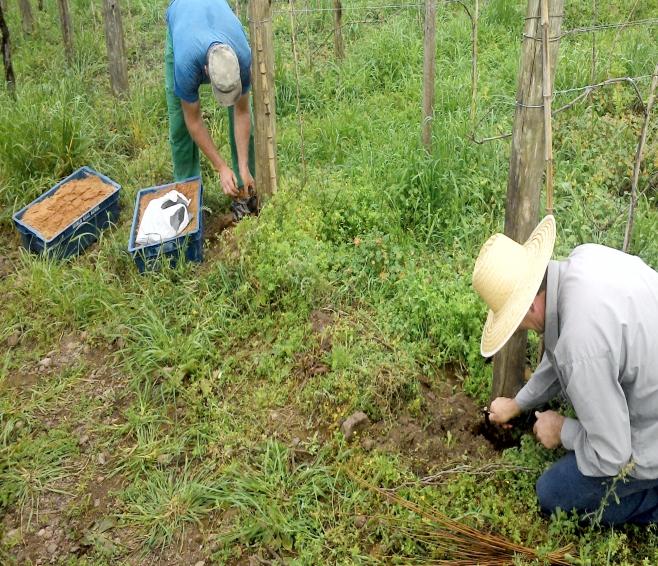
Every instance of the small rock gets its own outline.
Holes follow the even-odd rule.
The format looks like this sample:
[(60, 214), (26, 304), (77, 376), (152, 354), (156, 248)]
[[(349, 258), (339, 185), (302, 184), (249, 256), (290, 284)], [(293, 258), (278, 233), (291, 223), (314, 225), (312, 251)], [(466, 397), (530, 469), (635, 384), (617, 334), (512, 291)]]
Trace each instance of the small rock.
[(354, 519), (354, 526), (358, 529), (360, 529), (364, 527), (367, 521), (366, 517), (362, 515), (357, 515)]
[(78, 441), (80, 445), (83, 445), (88, 443), (90, 438), (88, 434), (84, 433), (79, 437)]
[(53, 532), (51, 527), (47, 527), (45, 530), (43, 537), (44, 538), (47, 540), (51, 539), (53, 536)]
[(200, 560), (196, 562), (194, 566), (205, 566), (205, 561), (201, 560)]
[(116, 339), (115, 344), (117, 348), (117, 349), (121, 350), (125, 348), (125, 340), (121, 337), (120, 337)]
[(23, 428), (24, 424), (25, 423), (21, 420), (17, 420), (14, 425), (14, 429), (17, 430), (19, 430)]
[(6, 339), (7, 346), (10, 348), (13, 348), (17, 346), (20, 342), (21, 334), (17, 331), (13, 333)]
[(101, 465), (105, 465), (107, 461), (107, 458), (104, 452), (100, 452), (97, 457), (98, 463)]
[(46, 357), (39, 362), (39, 366), (42, 368), (46, 368), (50, 367), (52, 363), (52, 359), (50, 357)]
[(86, 331), (82, 331), (79, 335), (79, 339), (81, 342), (85, 342), (87, 340), (88, 336), (88, 332)]
[(42, 538), (44, 537), (46, 531), (45, 528), (41, 528), (36, 534), (37, 537)]
[(354, 413), (343, 422), (341, 426), (341, 430), (347, 440), (350, 440), (354, 433), (368, 426), (371, 423), (368, 417), (363, 411), (358, 411)]
[(158, 465), (159, 464), (164, 465), (168, 464), (171, 460), (171, 455), (164, 453), (165, 454), (160, 454), (157, 458)]
[(94, 499), (94, 500), (93, 504), (96, 508), (100, 506), (101, 502), (101, 500), (99, 499)]
[(105, 476), (99, 475), (96, 479), (99, 484), (103, 482), (105, 478), (103, 477)]
[(58, 545), (54, 542), (47, 545), (47, 550), (50, 554), (54, 554), (57, 550), (58, 549)]
[(367, 451), (371, 451), (374, 447), (375, 446), (375, 442), (373, 439), (369, 438), (365, 438), (362, 442), (362, 448)]
[(300, 445), (301, 441), (299, 437), (294, 437), (291, 442), (293, 447), (297, 447)]

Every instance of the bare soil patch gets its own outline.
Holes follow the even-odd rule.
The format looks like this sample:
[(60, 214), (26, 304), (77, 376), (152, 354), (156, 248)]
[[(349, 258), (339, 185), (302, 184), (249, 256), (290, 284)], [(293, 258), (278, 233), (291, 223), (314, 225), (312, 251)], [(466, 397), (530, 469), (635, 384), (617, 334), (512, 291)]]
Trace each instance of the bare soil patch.
[(386, 419), (372, 425), (362, 434), (361, 445), (367, 450), (378, 449), (384, 451), (403, 454), (409, 458), (415, 472), (420, 475), (426, 475), (433, 469), (454, 460), (467, 460), (472, 463), (488, 461), (496, 457), (496, 449), (481, 435), (478, 427), (482, 420), (482, 409), (461, 391), (458, 383), (447, 373), (444, 381), (430, 381), (425, 379), (421, 380), (421, 392), (423, 404), (419, 415), (411, 415), (408, 410), (403, 412), (394, 419)]
[(51, 196), (30, 207), (23, 216), (22, 221), (37, 230), (49, 240), (97, 205), (114, 192), (115, 188), (97, 177), (91, 175), (81, 179), (72, 180), (64, 184)]

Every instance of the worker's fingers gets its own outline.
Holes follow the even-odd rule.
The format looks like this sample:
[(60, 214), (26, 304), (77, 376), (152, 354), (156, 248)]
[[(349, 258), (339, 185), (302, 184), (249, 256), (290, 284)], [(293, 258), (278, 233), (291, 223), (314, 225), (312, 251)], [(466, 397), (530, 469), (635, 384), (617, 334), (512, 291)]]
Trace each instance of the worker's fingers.
[(222, 183), (224, 191), (228, 196), (235, 197), (239, 196), (239, 192), (236, 185), (235, 178), (233, 175), (227, 177), (222, 179)]

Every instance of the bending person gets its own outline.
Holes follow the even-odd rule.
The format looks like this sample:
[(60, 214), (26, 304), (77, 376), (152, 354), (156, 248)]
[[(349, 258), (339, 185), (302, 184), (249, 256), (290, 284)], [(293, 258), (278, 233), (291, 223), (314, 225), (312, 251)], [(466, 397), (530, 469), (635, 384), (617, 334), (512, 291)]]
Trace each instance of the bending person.
[[(242, 26), (225, 0), (173, 0), (167, 10), (167, 36), (165, 56), (165, 86), (169, 118), (169, 138), (176, 181), (200, 175), (200, 160), (199, 149), (204, 153), (219, 176), (223, 192), (233, 199), (231, 207), (234, 220), (239, 220), (246, 214), (257, 212), (257, 204), (255, 195), (253, 138), (249, 95), (251, 84), (251, 50)], [(198, 87), (209, 82), (218, 105), (228, 108), (229, 130), (232, 164), (230, 168), (217, 148), (203, 119)]]

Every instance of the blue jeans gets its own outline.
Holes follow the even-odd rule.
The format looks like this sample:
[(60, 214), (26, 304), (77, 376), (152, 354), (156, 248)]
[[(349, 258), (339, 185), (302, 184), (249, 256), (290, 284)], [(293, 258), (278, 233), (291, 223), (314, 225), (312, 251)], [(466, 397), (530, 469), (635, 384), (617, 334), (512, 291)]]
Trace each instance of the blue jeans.
[(578, 470), (574, 452), (570, 452), (545, 471), (536, 483), (536, 490), (542, 513), (550, 514), (558, 508), (568, 512), (574, 509), (584, 518), (600, 518), (600, 523), (608, 525), (619, 525), (625, 523), (634, 523), (639, 524), (658, 523), (658, 479), (640, 480), (628, 476), (623, 479), (619, 478), (613, 486), (614, 477), (593, 477), (585, 476)]

